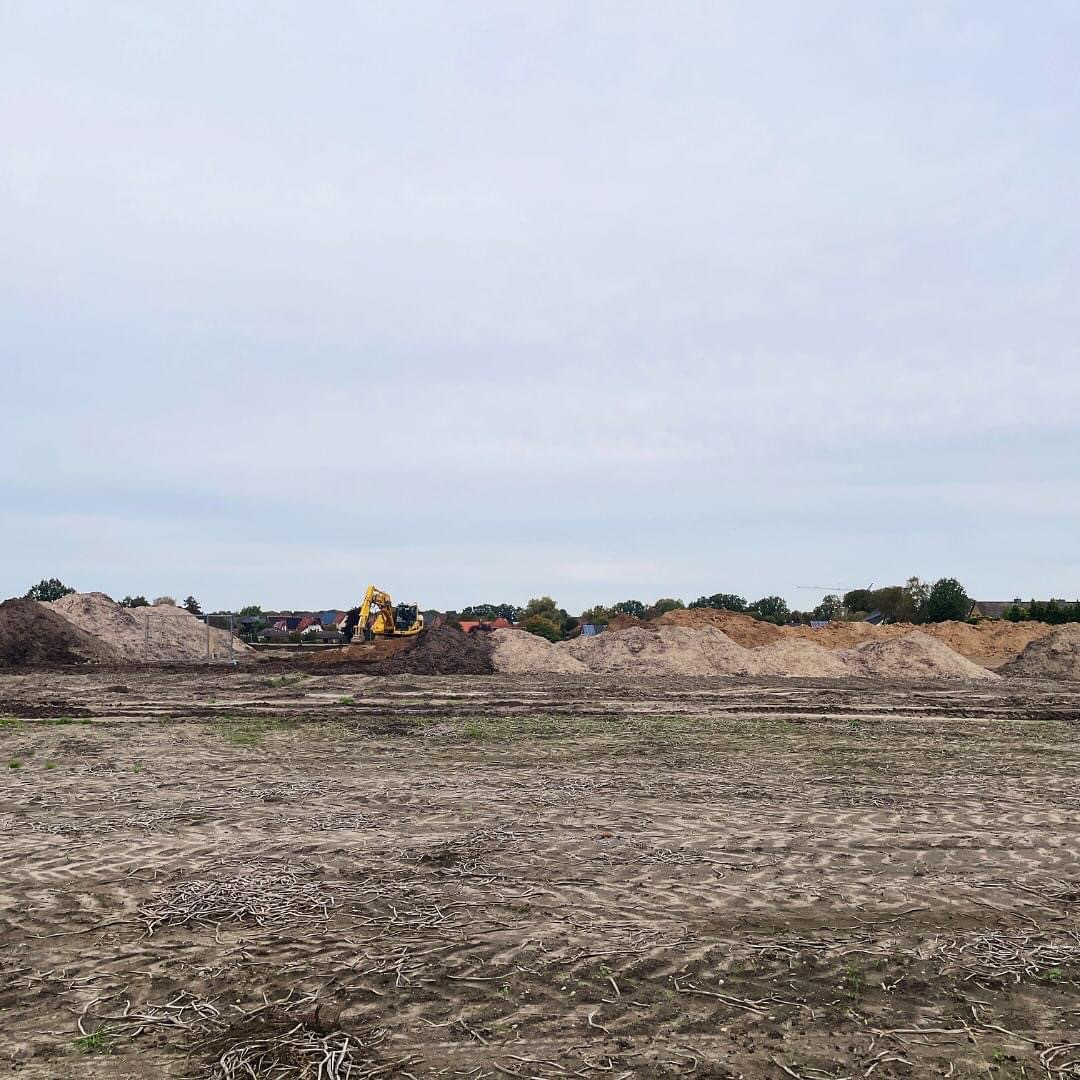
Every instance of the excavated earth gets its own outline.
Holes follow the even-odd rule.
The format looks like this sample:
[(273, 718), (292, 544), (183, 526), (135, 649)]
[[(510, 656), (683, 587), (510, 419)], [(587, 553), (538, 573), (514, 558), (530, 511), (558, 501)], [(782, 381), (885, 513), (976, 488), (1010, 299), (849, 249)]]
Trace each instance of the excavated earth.
[[(1080, 685), (1007, 679), (965, 683), (572, 675), (420, 677), (226, 667), (179, 670), (128, 667), (0, 674), (0, 1059), (19, 1080), (300, 1078), (297, 1045), (355, 1047), (353, 1077), (763, 1078), (1072, 1077), (1080, 1066)], [(232, 1067), (262, 1053), (259, 1071)]]
[(85, 632), (43, 604), (30, 599), (9, 599), (0, 604), (0, 667), (31, 667), (39, 665), (97, 663), (119, 660), (119, 653), (107, 643)]

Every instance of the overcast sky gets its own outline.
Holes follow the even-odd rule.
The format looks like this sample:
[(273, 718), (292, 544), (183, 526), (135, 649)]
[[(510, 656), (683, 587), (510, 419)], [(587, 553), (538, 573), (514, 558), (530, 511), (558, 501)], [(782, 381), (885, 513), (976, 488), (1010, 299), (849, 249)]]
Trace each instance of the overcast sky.
[(1071, 0), (1034, 3), (694, 2), (206, 3), (0, 1), (0, 350), (6, 450), (1, 460), (0, 594), (12, 595), (53, 574), (83, 591), (195, 594), (208, 608), (349, 606), (369, 581), (435, 608), (552, 594), (573, 612), (595, 602), (732, 591), (813, 606), (821, 589), (955, 574), (980, 598), (1080, 595), (1080, 8)]

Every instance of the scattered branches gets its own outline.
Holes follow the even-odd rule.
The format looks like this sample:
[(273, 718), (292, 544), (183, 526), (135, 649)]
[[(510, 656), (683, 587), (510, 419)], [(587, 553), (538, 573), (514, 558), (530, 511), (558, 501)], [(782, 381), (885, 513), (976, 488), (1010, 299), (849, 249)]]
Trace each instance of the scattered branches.
[(292, 920), (307, 921), (326, 921), (335, 905), (334, 898), (324, 893), (320, 884), (301, 880), (297, 875), (286, 872), (268, 874), (237, 875), (226, 880), (187, 880), (171, 887), (155, 902), (144, 906), (140, 912), (151, 935), (159, 925), (214, 924), (229, 922), (251, 922), (261, 925)]
[(938, 955), (946, 960), (945, 972), (963, 975), (964, 980), (981, 979), (997, 981), (1018, 982), (1025, 976), (1037, 976), (1040, 972), (1080, 962), (1080, 934), (1068, 931), (1056, 938), (1038, 930), (973, 933), (945, 940), (938, 947)]

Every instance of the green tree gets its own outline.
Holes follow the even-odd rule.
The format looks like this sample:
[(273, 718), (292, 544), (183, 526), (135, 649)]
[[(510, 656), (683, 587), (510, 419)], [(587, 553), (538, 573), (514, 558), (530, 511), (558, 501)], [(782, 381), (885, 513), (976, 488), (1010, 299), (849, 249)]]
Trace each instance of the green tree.
[(811, 619), (827, 621), (840, 618), (844, 612), (844, 605), (840, 597), (834, 594), (827, 594), (811, 613)]
[(45, 579), (30, 588), (25, 595), (25, 598), (40, 601), (55, 601), (66, 595), (74, 593), (75, 590), (65, 585), (57, 578)]
[(638, 600), (626, 600), (615, 604), (613, 609), (616, 614), (625, 614), (639, 619), (644, 618), (646, 611), (646, 607), (644, 603)]
[(563, 630), (561, 622), (557, 622), (546, 614), (534, 614), (525, 618), (522, 624), (528, 632), (541, 636), (552, 642), (563, 640)]
[(916, 623), (924, 623), (927, 619), (927, 606), (931, 588), (929, 584), (921, 581), (917, 576), (912, 576), (906, 582), (903, 588), (902, 610), (900, 614), (901, 621)]
[(760, 599), (749, 605), (748, 611), (763, 621), (773, 622), (781, 625), (788, 621), (790, 610), (783, 598), (776, 596), (768, 596)]
[(746, 599), (736, 594), (717, 593), (710, 596), (702, 596), (689, 604), (689, 608), (708, 608), (738, 612), (744, 612), (748, 610)]
[(591, 608), (587, 609), (581, 613), (579, 621), (582, 623), (602, 625), (606, 625), (613, 616), (613, 612), (608, 608), (602, 605), (596, 605)]
[(855, 589), (844, 594), (842, 601), (844, 608), (850, 613), (860, 612), (869, 613), (873, 608), (873, 595), (870, 589)]
[(177, 606), (175, 599), (170, 596), (165, 595), (154, 598), (153, 606), (170, 606), (174, 607)]
[(971, 609), (972, 601), (958, 580), (954, 578), (943, 578), (936, 581), (930, 589), (926, 609), (928, 621), (936, 623), (951, 620), (961, 620), (966, 619)]
[(645, 614), (646, 619), (651, 620), (659, 617), (673, 610), (685, 609), (685, 605), (680, 599), (668, 598), (663, 598), (658, 600), (648, 608)]
[(535, 615), (549, 614), (558, 611), (558, 608), (555, 600), (547, 596), (530, 599), (526, 606), (523, 615), (526, 619)]
[(186, 611), (193, 615), (202, 615), (202, 610), (197, 600), (190, 594), (185, 600), (183, 606)]
[(149, 602), (146, 597), (141, 594), (133, 597), (129, 595), (120, 600), (120, 606), (130, 608), (150, 606)]
[[(551, 640), (561, 640), (573, 628), (577, 625), (577, 620), (573, 618), (563, 609), (559, 608), (552, 598), (545, 596), (530, 600), (522, 614), (522, 624), (529, 628), (529, 620), (538, 617), (556, 628), (559, 636)], [(541, 636), (550, 636), (546, 632)]]
[(505, 603), (495, 604), (488, 603), (471, 605), (462, 609), (460, 614), (463, 619), (472, 620), (492, 621), (499, 618), (504, 618), (511, 622), (517, 622), (522, 614), (522, 609), (513, 604)]

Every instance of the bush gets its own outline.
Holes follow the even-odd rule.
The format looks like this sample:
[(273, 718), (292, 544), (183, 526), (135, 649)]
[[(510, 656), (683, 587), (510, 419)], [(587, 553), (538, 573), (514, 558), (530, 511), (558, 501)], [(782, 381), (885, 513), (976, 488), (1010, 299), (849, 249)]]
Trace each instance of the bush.
[(961, 584), (955, 578), (942, 578), (935, 582), (930, 591), (926, 607), (927, 620), (934, 623), (952, 620), (961, 621), (966, 619), (971, 610), (972, 602)]
[(538, 614), (526, 618), (522, 624), (527, 631), (545, 638), (550, 641), (555, 642), (562, 640), (563, 634), (561, 625), (544, 615)]
[(146, 597), (140, 594), (134, 597), (128, 595), (119, 601), (120, 606), (130, 608), (149, 606), (149, 602)]
[(759, 599), (749, 606), (748, 612), (761, 621), (767, 621), (782, 625), (787, 622), (790, 616), (790, 611), (785, 601), (780, 596), (770, 596)]
[(702, 596), (689, 604), (690, 609), (707, 608), (737, 612), (745, 612), (748, 608), (746, 600), (737, 594), (727, 594), (719, 593), (708, 596)]
[(176, 600), (169, 596), (160, 596), (154, 599), (153, 604), (155, 606), (177, 606)]
[(25, 594), (25, 598), (40, 601), (54, 601), (76, 591), (66, 585), (56, 578), (44, 579), (36, 585), (31, 587)]

